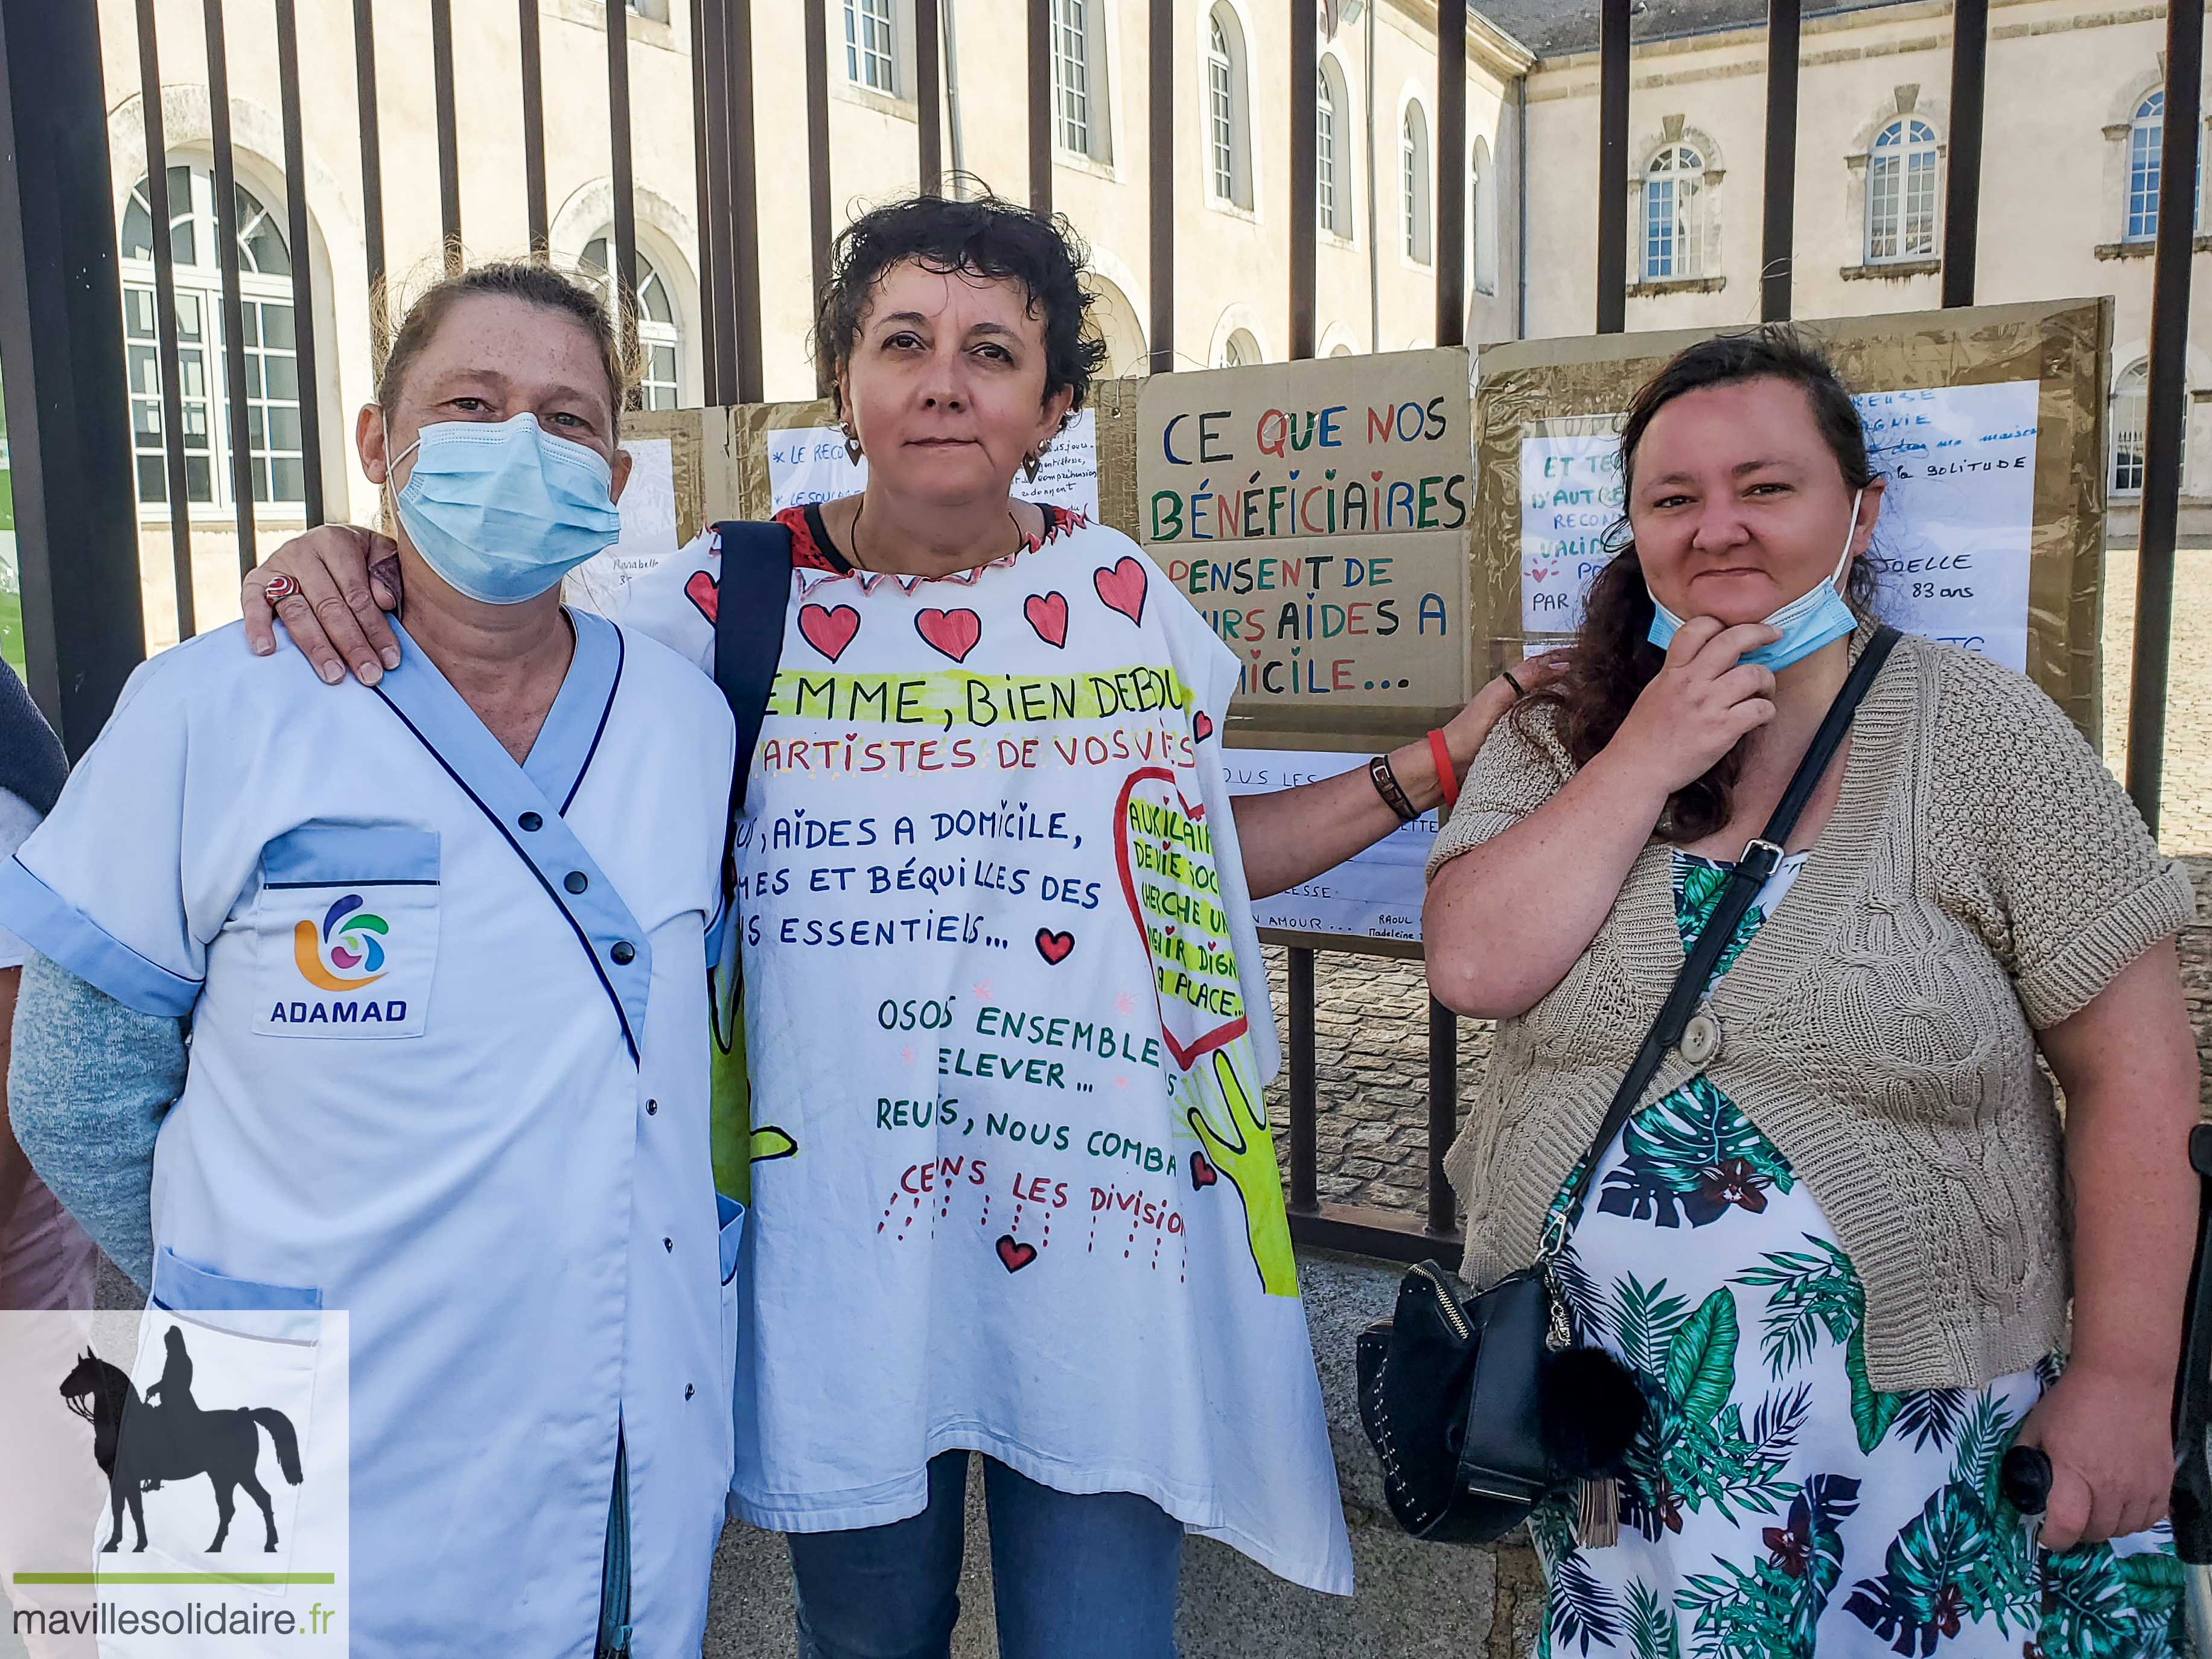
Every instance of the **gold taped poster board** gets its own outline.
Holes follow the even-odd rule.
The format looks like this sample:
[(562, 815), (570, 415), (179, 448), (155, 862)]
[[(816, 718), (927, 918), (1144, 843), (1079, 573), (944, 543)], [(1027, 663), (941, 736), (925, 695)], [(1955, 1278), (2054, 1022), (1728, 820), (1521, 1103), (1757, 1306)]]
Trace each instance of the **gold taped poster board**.
[(1470, 473), (1467, 352), (1449, 349), (1155, 375), (1138, 392), (1134, 438), (1136, 538), (1238, 656), (1244, 670), (1226, 732), (1231, 744), (1283, 748), (1369, 748), (1402, 742), (1449, 718), (1468, 695), (1467, 527), (1474, 495)]
[[(2100, 740), (2100, 651), (2112, 301), (2097, 298), (1802, 322), (1797, 325), (1824, 347), (1860, 403), (1877, 470), (1896, 475), (1873, 550), (1884, 561), (1882, 603), (1979, 626), (2018, 607), (2016, 635), (1990, 631), (1981, 647), (2022, 669), (2064, 709), (2094, 745)], [(1482, 349), (1473, 421), (1480, 484), (1474, 519), (1471, 630), (1481, 670), (1491, 673), (1572, 626), (1573, 612), (1555, 596), (1608, 556), (1605, 538), (1621, 507), (1617, 471), (1607, 473), (1615, 422), (1636, 391), (1677, 349), (1719, 331), (1694, 330), (1515, 343)], [(1936, 523), (1942, 492), (1972, 489), (1991, 501), (2015, 489), (2020, 529), (2013, 545), (1959, 548)]]

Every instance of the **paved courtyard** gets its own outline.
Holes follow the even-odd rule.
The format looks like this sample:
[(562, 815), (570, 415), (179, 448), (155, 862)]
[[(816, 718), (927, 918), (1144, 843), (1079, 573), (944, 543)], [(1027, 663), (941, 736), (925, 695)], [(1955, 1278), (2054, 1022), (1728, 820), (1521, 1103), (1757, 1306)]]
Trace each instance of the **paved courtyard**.
[[(1419, 963), (1326, 953), (1316, 963), (1317, 1177), (1323, 1199), (1421, 1212), (1426, 1202), (1426, 996)], [(2179, 555), (2160, 837), (2166, 852), (2185, 860), (2196, 878), (2203, 918), (2182, 938), (2184, 973), (2206, 1076), (2204, 1103), (2212, 1113), (2212, 550), (2188, 550)], [(2114, 550), (2108, 574), (2105, 640), (2105, 754), (2116, 774), (2125, 775), (2127, 708), (2136, 587), (2133, 550)], [(1462, 1098), (1467, 1098), (1487, 1060), (1491, 1025), (1466, 1020), (1459, 1026)], [(1278, 1023), (1288, 1048), (1284, 952), (1269, 951)], [(1280, 1079), (1269, 1097), (1279, 1149), (1286, 1164), (1288, 1104)]]

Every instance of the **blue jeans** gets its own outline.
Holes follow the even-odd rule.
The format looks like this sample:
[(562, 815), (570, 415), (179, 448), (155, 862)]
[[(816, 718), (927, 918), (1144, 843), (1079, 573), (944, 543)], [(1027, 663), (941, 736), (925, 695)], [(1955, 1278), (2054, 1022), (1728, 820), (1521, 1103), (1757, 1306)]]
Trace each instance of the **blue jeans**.
[[(1000, 1659), (1175, 1659), (1173, 1632), (1183, 1528), (1149, 1500), (1127, 1492), (1073, 1496), (1046, 1487), (987, 1456), (985, 1479)], [(958, 1612), (968, 1452), (953, 1450), (930, 1461), (929, 1501), (921, 1515), (870, 1528), (791, 1535), (800, 1659), (945, 1659)]]

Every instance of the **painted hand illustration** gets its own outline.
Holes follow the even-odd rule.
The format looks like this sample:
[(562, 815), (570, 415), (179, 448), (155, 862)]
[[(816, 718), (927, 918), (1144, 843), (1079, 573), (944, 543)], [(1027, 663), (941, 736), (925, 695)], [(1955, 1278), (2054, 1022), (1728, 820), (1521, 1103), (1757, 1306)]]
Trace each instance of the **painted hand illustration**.
[(1199, 1073), (1183, 1079), (1181, 1097), (1188, 1122), (1200, 1139), (1213, 1170), (1234, 1185), (1243, 1203), (1249, 1247), (1266, 1294), (1296, 1297), (1298, 1288), (1279, 1175), (1264, 1107), (1249, 1094), (1237, 1075), (1227, 1051), (1217, 1050), (1212, 1057), (1212, 1075), (1219, 1091), (1219, 1109), (1227, 1121), (1226, 1131), (1218, 1121)]

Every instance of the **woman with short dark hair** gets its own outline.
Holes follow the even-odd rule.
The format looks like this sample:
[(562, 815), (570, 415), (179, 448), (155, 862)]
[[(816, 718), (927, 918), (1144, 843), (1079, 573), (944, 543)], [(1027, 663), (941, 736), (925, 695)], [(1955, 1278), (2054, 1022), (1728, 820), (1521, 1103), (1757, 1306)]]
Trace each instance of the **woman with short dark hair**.
[[(1465, 1202), (1468, 1276), (1491, 1281), (1564, 1232), (1559, 1279), (1579, 1326), (1638, 1371), (1652, 1409), (1623, 1480), (1540, 1510), (1531, 1527), (1550, 1582), (1550, 1651), (1877, 1656), (2154, 1655), (2179, 1650), (2181, 1571), (2162, 1524), (2174, 1455), (2167, 1425), (2197, 1199), (2185, 1148), (2199, 1091), (2173, 937), (2194, 913), (2191, 890), (2081, 735), (2027, 678), (1962, 649), (1908, 635), (1894, 647), (1784, 848), (1758, 839), (1873, 630), (1871, 540), (1884, 493), (1849, 392), (1814, 349), (1771, 328), (1688, 347), (1637, 395), (1620, 438), (1630, 544), (1598, 577), (1563, 676), (1494, 731), (1433, 854), (1424, 926), (1434, 994), (1459, 1012), (1500, 1020), (1491, 1071), (1447, 1163)], [(1574, 1206), (1580, 1160), (1739, 857), (1773, 862), (1692, 1020)], [(1998, 1462), (2014, 1440), (2045, 1450), (2055, 1472), (2039, 1540), (1999, 1493)], [(2063, 1124), (2039, 1056), (2066, 1091)]]
[[(1161, 1659), (1170, 1654), (1184, 1531), (1214, 1534), (1297, 1583), (1348, 1593), (1351, 1560), (1262, 1097), (1277, 1047), (1250, 902), (1329, 868), (1443, 799), (1437, 756), (1462, 769), (1513, 694), (1501, 681), (1442, 729), (1356, 772), (1273, 795), (1228, 797), (1220, 743), (1239, 664), (1183, 596), (1125, 535), (1009, 493), (1080, 405), (1100, 362), (1079, 245), (1066, 224), (995, 200), (922, 198), (868, 213), (842, 234), (816, 331), (850, 450), (869, 465), (864, 494), (780, 514), (793, 564), (778, 675), (734, 835), (754, 1185), (737, 1389), (736, 1513), (792, 1535), (802, 1652), (817, 1659), (945, 1655), (956, 1618), (969, 1453), (984, 1454), (1000, 1651), (1012, 1659)], [(631, 584), (621, 613), (711, 669), (717, 612), (732, 585), (712, 533)], [(381, 628), (354, 538), (325, 531), (276, 561), (337, 609), (341, 647), (365, 665)]]

